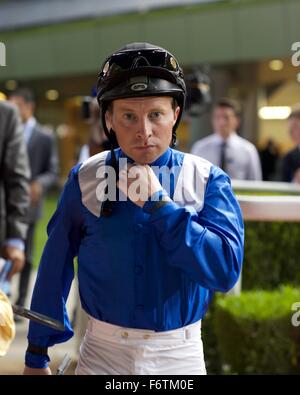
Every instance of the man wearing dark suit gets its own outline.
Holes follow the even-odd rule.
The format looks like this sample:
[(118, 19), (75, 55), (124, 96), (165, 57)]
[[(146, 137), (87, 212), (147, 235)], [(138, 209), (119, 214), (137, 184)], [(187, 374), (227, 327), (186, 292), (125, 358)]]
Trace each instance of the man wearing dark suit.
[(13, 265), (8, 277), (10, 279), (15, 273), (23, 269), (24, 261), (24, 241), (26, 237), (27, 226), (26, 221), (27, 212), (29, 205), (29, 184), (30, 172), (26, 148), (23, 137), (22, 129), (16, 107), (6, 102), (0, 101), (0, 256), (11, 261)]
[(291, 138), (295, 144), (295, 148), (288, 152), (283, 159), (283, 180), (287, 182), (293, 182), (300, 183), (300, 107), (296, 107), (291, 113), (288, 120), (288, 127)]
[(26, 88), (21, 88), (10, 94), (10, 100), (18, 106), (23, 124), (24, 137), (27, 147), (31, 171), (31, 181), (30, 185), (31, 203), (28, 216), (28, 221), (29, 227), (25, 247), (25, 252), (26, 256), (25, 265), (20, 277), (19, 294), (16, 304), (24, 305), (27, 294), (32, 264), (32, 257), (35, 227), (37, 220), (41, 217), (42, 211), (43, 198), (46, 191), (57, 182), (58, 172), (58, 157), (53, 136), (42, 127), (37, 121), (34, 116), (34, 110), (35, 104), (32, 92)]

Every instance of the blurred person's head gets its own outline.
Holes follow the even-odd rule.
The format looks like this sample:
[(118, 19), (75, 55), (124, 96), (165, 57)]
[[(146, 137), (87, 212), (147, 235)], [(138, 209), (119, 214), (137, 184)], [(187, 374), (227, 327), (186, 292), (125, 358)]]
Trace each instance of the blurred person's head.
[(240, 121), (240, 107), (238, 103), (231, 99), (225, 98), (221, 98), (223, 99), (218, 100), (214, 107), (212, 117), (212, 123), (214, 132), (221, 136), (223, 139), (227, 139), (232, 133), (236, 131), (239, 125)]
[(15, 104), (18, 107), (22, 121), (25, 122), (34, 115), (35, 103), (33, 92), (30, 89), (26, 88), (19, 88), (11, 93), (9, 97), (9, 100)]
[(300, 145), (300, 106), (296, 106), (292, 111), (288, 119), (288, 129), (292, 140), (296, 145)]

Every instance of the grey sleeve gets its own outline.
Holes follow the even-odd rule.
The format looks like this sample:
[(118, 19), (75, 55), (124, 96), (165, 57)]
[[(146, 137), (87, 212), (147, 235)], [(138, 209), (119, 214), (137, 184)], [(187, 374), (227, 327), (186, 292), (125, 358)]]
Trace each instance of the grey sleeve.
[(7, 121), (4, 130), (5, 136), (2, 163), (2, 169), (3, 183), (5, 192), (6, 220), (6, 238), (15, 238), (24, 239), (27, 231), (26, 218), (30, 201), (29, 190), (30, 171), (22, 127), (20, 123), (17, 111), (12, 106), (7, 106)]

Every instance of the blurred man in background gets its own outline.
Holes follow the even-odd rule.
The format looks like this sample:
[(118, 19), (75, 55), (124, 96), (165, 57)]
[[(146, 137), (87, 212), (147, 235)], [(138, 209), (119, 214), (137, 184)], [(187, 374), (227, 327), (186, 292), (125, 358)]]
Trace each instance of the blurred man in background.
[(255, 146), (245, 139), (237, 135), (237, 131), (240, 121), (240, 108), (237, 102), (230, 99), (224, 98), (217, 102), (213, 110), (212, 121), (214, 132), (215, 133), (198, 141), (192, 147), (191, 153), (204, 158), (223, 169), (232, 179), (249, 180), (262, 180), (262, 171), (259, 156)]
[(288, 119), (288, 127), (291, 139), (295, 145), (295, 148), (289, 151), (283, 159), (283, 168), (282, 173), (283, 181), (290, 182), (300, 183), (300, 106), (293, 109)]
[(29, 181), (30, 173), (25, 143), (23, 137), (22, 129), (16, 108), (4, 101), (0, 101), (0, 208), (0, 290), (0, 357), (5, 355), (15, 335), (15, 327), (12, 309), (9, 300), (2, 289), (3, 285), (8, 283), (12, 276), (23, 268), (25, 259), (24, 250), (24, 241), (26, 237), (27, 226), (25, 221), (29, 204)]
[(29, 195), (28, 184), (30, 173), (26, 149), (21, 126), (16, 108), (7, 102), (1, 101), (0, 104), (0, 161), (1, 165), (0, 170), (0, 244), (1, 250), (0, 257), (12, 261), (12, 268), (8, 276), (9, 280), (15, 273), (23, 269), (24, 261), (24, 243), (27, 229), (26, 218), (29, 202)]
[(33, 94), (28, 88), (21, 88), (10, 94), (10, 101), (18, 106), (23, 125), (23, 136), (26, 142), (30, 165), (31, 172), (30, 193), (31, 201), (29, 213), (27, 219), (29, 225), (28, 232), (25, 244), (25, 265), (20, 278), (18, 298), (16, 304), (24, 306), (27, 294), (31, 270), (35, 226), (37, 221), (41, 217), (43, 198), (46, 191), (56, 183), (58, 175), (58, 158), (54, 139), (52, 134), (41, 126), (34, 117), (35, 103)]

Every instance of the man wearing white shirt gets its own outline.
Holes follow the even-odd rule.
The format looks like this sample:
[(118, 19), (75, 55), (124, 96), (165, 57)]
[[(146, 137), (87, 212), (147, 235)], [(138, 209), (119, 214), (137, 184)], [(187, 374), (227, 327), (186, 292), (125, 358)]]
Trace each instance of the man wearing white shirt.
[(191, 153), (204, 158), (223, 169), (232, 179), (249, 180), (262, 180), (261, 164), (256, 147), (252, 143), (237, 135), (236, 131), (239, 124), (239, 114), (240, 112), (238, 104), (234, 101), (226, 98), (223, 98), (217, 102), (213, 110), (212, 121), (214, 132), (213, 134), (198, 141), (192, 146)]

